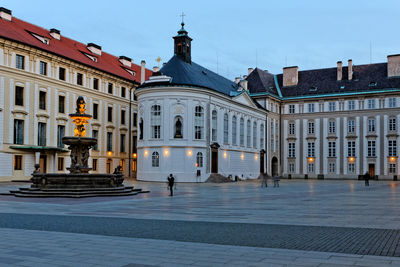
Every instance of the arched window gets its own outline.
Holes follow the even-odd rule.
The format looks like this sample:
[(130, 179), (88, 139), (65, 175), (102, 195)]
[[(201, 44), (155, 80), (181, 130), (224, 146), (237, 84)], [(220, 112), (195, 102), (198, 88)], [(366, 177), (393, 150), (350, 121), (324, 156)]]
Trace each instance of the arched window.
[(232, 119), (232, 145), (237, 145), (237, 121), (236, 116), (233, 116)]
[(152, 167), (159, 167), (159, 153), (155, 151), (155, 152), (152, 153)]
[(242, 117), (240, 120), (240, 146), (244, 146), (244, 120)]
[(218, 111), (214, 110), (212, 112), (212, 141), (217, 141), (217, 112)]
[(251, 123), (249, 119), (247, 122), (247, 147), (251, 147)]
[(204, 121), (204, 111), (203, 107), (199, 106), (196, 106), (195, 109), (195, 119), (194, 121), (195, 139), (203, 139)]
[(179, 116), (178, 115), (175, 119), (174, 132), (174, 138), (183, 138), (182, 129), (182, 118)]
[(257, 148), (257, 123), (255, 122), (253, 122), (253, 148)]
[(143, 140), (143, 118), (141, 118), (139, 124), (139, 140)]
[(161, 106), (159, 105), (153, 105), (151, 108), (151, 122), (152, 134), (152, 138), (156, 139), (160, 139), (161, 137)]
[(264, 149), (264, 126), (262, 123), (260, 126), (260, 149)]
[(196, 156), (196, 167), (203, 167), (203, 156), (201, 152), (198, 152)]
[(229, 135), (228, 126), (228, 115), (226, 112), (224, 115), (224, 144), (228, 144), (228, 133)]

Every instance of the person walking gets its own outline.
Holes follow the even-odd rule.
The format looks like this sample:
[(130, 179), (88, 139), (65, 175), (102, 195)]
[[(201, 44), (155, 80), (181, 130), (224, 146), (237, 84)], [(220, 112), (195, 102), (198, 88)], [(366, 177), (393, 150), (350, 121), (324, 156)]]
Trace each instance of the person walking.
[(273, 178), (274, 182), (274, 187), (279, 187), (279, 180), (280, 182), (279, 176), (275, 175)]
[(168, 181), (168, 185), (170, 192), (170, 196), (173, 196), (173, 188), (175, 181), (175, 179), (173, 175), (171, 173), (167, 179)]
[(369, 186), (369, 181), (371, 177), (370, 176), (369, 172), (367, 171), (364, 176), (365, 184), (365, 186)]

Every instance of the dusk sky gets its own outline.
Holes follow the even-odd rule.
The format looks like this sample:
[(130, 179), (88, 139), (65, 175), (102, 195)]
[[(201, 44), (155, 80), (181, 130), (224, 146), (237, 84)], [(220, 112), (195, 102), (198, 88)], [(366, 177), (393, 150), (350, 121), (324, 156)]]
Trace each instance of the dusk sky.
[(386, 62), (386, 55), (400, 53), (400, 37), (398, 28), (400, 24), (400, 1), (259, 1), (174, 1), (83, 1), (1, 0), (0, 5), (13, 11), (13, 16), (48, 29), (57, 27), (63, 35), (84, 43), (92, 42), (102, 46), (103, 50), (117, 56), (124, 55), (131, 57), (137, 64), (144, 58), (149, 69), (158, 64), (155, 60), (159, 55), (164, 63), (173, 56), (173, 42), (172, 38), (180, 27), (181, 13), (185, 13), (185, 27), (192, 39), (192, 60), (230, 79), (247, 73), (247, 67), (257, 67), (268, 70), (273, 73), (281, 73), (284, 66), (298, 65), (300, 70), (334, 67), (339, 59), (346, 65), (349, 58), (353, 59), (353, 64), (368, 64), (372, 53), (372, 63)]

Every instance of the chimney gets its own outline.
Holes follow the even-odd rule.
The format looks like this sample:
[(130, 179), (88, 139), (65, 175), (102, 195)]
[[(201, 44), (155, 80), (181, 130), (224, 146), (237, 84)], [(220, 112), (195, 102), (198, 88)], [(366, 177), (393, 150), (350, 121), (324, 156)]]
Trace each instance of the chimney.
[(337, 64), (337, 81), (341, 81), (342, 79), (342, 61), (338, 61)]
[(158, 66), (154, 66), (153, 68), (153, 72), (158, 72), (159, 71), (159, 67)]
[(140, 79), (141, 84), (143, 84), (145, 80), (145, 67), (146, 63), (145, 60), (142, 60), (141, 63), (141, 81)]
[(120, 55), (119, 60), (123, 65), (127, 67), (131, 67), (132, 63), (132, 59), (128, 57), (125, 56), (121, 56)]
[(251, 68), (248, 68), (248, 75), (252, 74), (250, 73), (255, 69)]
[(293, 66), (291, 67), (287, 67), (283, 68), (283, 86), (296, 86), (298, 83), (298, 66)]
[(50, 28), (50, 35), (55, 39), (60, 40), (60, 31), (56, 29), (52, 28), (51, 30)]
[(400, 54), (395, 54), (397, 55), (388, 55), (387, 58), (387, 69), (388, 77), (400, 77)]
[(0, 18), (5, 20), (10, 21), (12, 20), (12, 11), (3, 7), (0, 7)]
[(248, 90), (248, 81), (246, 80), (241, 80), (239, 83), (239, 84), (244, 90)]
[(239, 84), (239, 83), (241, 79), (240, 77), (236, 77), (235, 79), (235, 83), (238, 84)]
[(102, 53), (101, 46), (98, 45), (93, 43), (88, 43), (87, 45), (87, 49), (93, 53), (97, 55), (101, 56)]
[(352, 80), (353, 72), (352, 60), (350, 58), (348, 61), (348, 80)]

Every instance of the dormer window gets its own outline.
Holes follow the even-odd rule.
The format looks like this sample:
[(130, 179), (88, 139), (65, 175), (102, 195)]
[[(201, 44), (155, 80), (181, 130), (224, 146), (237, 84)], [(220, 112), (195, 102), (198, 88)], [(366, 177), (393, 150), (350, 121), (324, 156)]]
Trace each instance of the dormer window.
[(369, 87), (373, 87), (377, 86), (377, 82), (370, 82), (369, 85)]
[(86, 53), (82, 53), (94, 62), (97, 62), (97, 57), (91, 55)]
[(133, 76), (135, 76), (135, 72), (129, 69), (124, 68), (125, 72), (126, 71)]
[(318, 88), (314, 86), (310, 87), (309, 90), (310, 92), (314, 92), (318, 90)]
[(345, 85), (341, 85), (343, 86), (340, 86), (340, 89), (345, 89)]
[(50, 42), (49, 38), (44, 37), (34, 33), (31, 33), (31, 35), (43, 43), (47, 45), (49, 45), (49, 40)]

